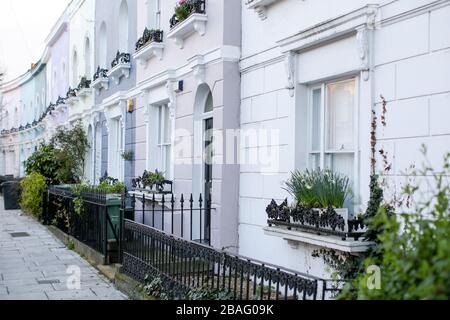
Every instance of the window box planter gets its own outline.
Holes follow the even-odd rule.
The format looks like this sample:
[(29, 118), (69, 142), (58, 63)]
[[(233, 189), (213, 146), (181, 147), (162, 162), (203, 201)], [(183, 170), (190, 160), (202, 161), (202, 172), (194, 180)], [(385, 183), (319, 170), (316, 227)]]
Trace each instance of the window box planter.
[(130, 74), (131, 66), (130, 54), (117, 52), (116, 57), (111, 64), (111, 69), (107, 74), (107, 76), (111, 78), (117, 85), (120, 84), (120, 80), (122, 77), (129, 78)]
[(73, 105), (76, 104), (79, 100), (80, 99), (76, 96), (71, 96), (73, 97), (69, 97), (66, 99), (66, 103), (69, 105)]
[(108, 70), (98, 67), (96, 72), (93, 77), (93, 80), (91, 84), (91, 88), (95, 89), (99, 95), (99, 91), (102, 89), (108, 90), (109, 88)]
[(142, 48), (133, 55), (133, 58), (137, 61), (142, 65), (145, 66), (150, 59), (154, 57), (159, 58), (157, 59), (162, 60), (163, 56), (163, 52), (165, 47), (164, 43), (155, 42), (151, 42)]
[(99, 91), (102, 89), (107, 90), (109, 89), (109, 80), (106, 76), (106, 78), (99, 78), (93, 81), (92, 86), (97, 92), (99, 95)]
[(83, 77), (81, 80), (79, 85), (78, 86), (77, 96), (83, 99), (84, 99), (91, 95), (92, 92), (91, 87), (91, 82), (89, 79), (88, 81), (86, 77)]
[(279, 0), (247, 0), (246, 3), (248, 9), (253, 9), (257, 13), (261, 20), (265, 20), (267, 17), (267, 7), (278, 1)]
[(151, 58), (155, 56), (161, 60), (163, 55), (164, 48), (163, 39), (163, 30), (149, 30), (145, 28), (143, 35), (136, 43), (136, 49), (133, 58), (141, 63), (141, 65), (145, 65)]
[(71, 88), (70, 87), (67, 93), (65, 101), (67, 105), (72, 105), (76, 104), (79, 100), (78, 96), (77, 95), (78, 89), (76, 88), (73, 89)]
[(290, 246), (295, 249), (302, 243), (323, 248), (331, 249), (354, 254), (357, 254), (365, 252), (375, 245), (373, 242), (349, 239), (345, 240), (340, 239), (339, 237), (312, 233), (299, 230), (294, 230), (287, 228), (275, 226), (264, 227), (264, 233), (269, 236), (279, 237), (287, 241)]
[(183, 49), (184, 46), (184, 40), (192, 34), (196, 32), (202, 37), (206, 32), (206, 26), (208, 19), (206, 14), (202, 13), (193, 13), (185, 20), (174, 25), (170, 31), (167, 36), (168, 39), (172, 39), (175, 41), (176, 45)]
[(356, 219), (350, 218), (347, 209), (335, 209), (331, 208), (325, 209), (307, 209), (300, 207), (289, 207), (286, 199), (280, 206), (274, 200), (267, 206), (266, 211), (268, 218), (268, 225), (295, 231), (310, 233), (327, 236), (339, 237), (344, 241), (352, 238), (356, 241), (363, 237), (367, 229), (362, 219)]
[(77, 96), (83, 99), (85, 99), (91, 95), (92, 93), (92, 89), (90, 88), (84, 88), (79, 90)]

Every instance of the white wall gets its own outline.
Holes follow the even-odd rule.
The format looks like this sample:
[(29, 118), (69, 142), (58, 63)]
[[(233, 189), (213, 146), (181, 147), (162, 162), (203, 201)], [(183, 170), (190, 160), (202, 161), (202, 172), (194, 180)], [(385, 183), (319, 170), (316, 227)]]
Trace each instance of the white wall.
[[(400, 182), (405, 180), (404, 170), (412, 163), (420, 164), (422, 158), (419, 152), (421, 143), (428, 144), (430, 161), (437, 167), (441, 161), (443, 153), (450, 150), (450, 125), (444, 116), (450, 114), (450, 41), (448, 36), (450, 29), (450, 5), (448, 1), (440, 5), (432, 1), (380, 1), (379, 23), (375, 31), (372, 50), (374, 64), (368, 81), (361, 71), (360, 47), (355, 33), (340, 37), (318, 41), (323, 31), (317, 27), (318, 34), (310, 37), (318, 43), (311, 48), (299, 50), (295, 57), (295, 75), (296, 85), (295, 96), (291, 98), (286, 87), (288, 80), (282, 46), (277, 42), (373, 2), (356, 0), (340, 1), (321, 0), (315, 1), (280, 0), (267, 8), (267, 20), (261, 20), (255, 12), (243, 6), (243, 57), (241, 63), (242, 79), (241, 122), (242, 128), (265, 128), (280, 129), (279, 142), (270, 144), (270, 150), (279, 152), (279, 168), (267, 170), (262, 165), (241, 165), (240, 181), (239, 250), (241, 254), (319, 276), (323, 276), (326, 268), (320, 260), (310, 258), (314, 247), (303, 245), (294, 250), (284, 239), (266, 236), (263, 231), (267, 224), (266, 207), (272, 199), (280, 201), (289, 196), (282, 188), (292, 169), (305, 169), (306, 157), (302, 148), (305, 138), (303, 128), (306, 123), (304, 109), (307, 99), (307, 89), (310, 84), (351, 75), (359, 80), (359, 159), (357, 193), (362, 211), (367, 200), (370, 171), (370, 133), (371, 105), (380, 113), (380, 93), (388, 100), (387, 128), (379, 127), (379, 146), (387, 150), (393, 165), (392, 179), (400, 190)], [(263, 140), (241, 149), (244, 155), (269, 148)]]

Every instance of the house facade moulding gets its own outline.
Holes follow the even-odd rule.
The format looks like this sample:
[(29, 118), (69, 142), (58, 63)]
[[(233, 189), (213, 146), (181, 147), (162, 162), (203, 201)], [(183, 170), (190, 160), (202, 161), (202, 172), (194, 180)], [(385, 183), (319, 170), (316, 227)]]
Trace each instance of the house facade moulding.
[(365, 81), (369, 81), (370, 69), (370, 58), (372, 43), (372, 33), (381, 22), (378, 5), (367, 5), (367, 6), (332, 20), (325, 22), (304, 30), (294, 35), (281, 40), (277, 42), (279, 47), (284, 55), (285, 64), (287, 76), (287, 88), (290, 92), (291, 98), (294, 94), (295, 82), (295, 55), (302, 52), (317, 46), (321, 46), (347, 37), (355, 36), (357, 42), (358, 56), (360, 61), (362, 77)]

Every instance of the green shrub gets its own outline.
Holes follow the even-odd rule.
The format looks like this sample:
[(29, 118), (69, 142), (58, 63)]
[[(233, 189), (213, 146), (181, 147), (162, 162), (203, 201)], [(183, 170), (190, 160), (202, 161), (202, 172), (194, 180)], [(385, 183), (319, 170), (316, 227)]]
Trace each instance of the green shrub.
[(49, 144), (42, 144), (37, 151), (33, 153), (25, 163), (25, 170), (28, 175), (35, 172), (40, 174), (47, 178), (49, 185), (62, 184), (79, 183), (82, 179), (84, 174), (85, 160), (84, 158), (89, 146), (86, 135), (82, 126), (78, 124), (73, 128), (69, 130), (62, 128), (59, 129)]
[[(424, 169), (414, 174), (433, 180), (428, 182), (433, 194), (427, 196), (427, 201), (415, 203), (413, 213), (405, 213), (398, 215), (389, 214), (388, 210), (380, 209), (377, 215), (370, 219), (371, 224), (370, 228), (381, 230), (376, 240), (378, 244), (374, 250), (369, 253), (363, 264), (363, 269), (367, 270), (368, 266), (376, 266), (380, 268), (381, 283), (379, 289), (370, 290), (367, 285), (371, 279), (372, 274), (361, 272), (342, 295), (342, 299), (351, 299), (355, 297), (355, 291), (358, 299), (418, 300), (429, 299), (439, 299), (448, 300), (450, 295), (450, 183), (448, 179), (450, 175), (450, 153), (445, 158), (443, 170), (437, 174), (428, 163)], [(406, 186), (404, 192), (407, 197), (411, 198), (419, 192), (418, 186)]]
[(46, 178), (42, 175), (35, 172), (26, 177), (21, 183), (22, 189), (22, 194), (21, 198), (20, 205), (23, 211), (32, 215), (39, 219), (43, 218), (42, 217), (43, 197), (46, 186)]
[(304, 172), (296, 171), (292, 173), (291, 177), (286, 183), (286, 190), (297, 199), (298, 204), (308, 208), (326, 208), (330, 207), (337, 208), (343, 208), (346, 200), (350, 197), (349, 177), (327, 170), (316, 170), (312, 171), (308, 170)]
[(126, 187), (124, 183), (120, 182), (116, 182), (111, 184), (105, 181), (102, 181), (99, 185), (95, 186), (91, 186), (86, 184), (81, 184), (73, 185), (71, 186), (71, 190), (74, 194), (79, 195), (84, 192), (98, 193), (109, 194), (121, 194), (125, 192), (126, 191)]
[(56, 184), (60, 182), (57, 178), (59, 172), (63, 166), (59, 156), (60, 151), (56, 149), (53, 145), (49, 144), (42, 144), (37, 151), (32, 154), (25, 163), (25, 171), (27, 175), (34, 173), (38, 173), (40, 174), (48, 179), (49, 184)]
[(181, 22), (185, 20), (189, 17), (190, 13), (190, 7), (189, 1), (180, 1), (175, 8), (175, 13), (178, 20), (179, 21)]
[(55, 153), (60, 164), (62, 164), (56, 173), (56, 176), (60, 183), (80, 183), (82, 180), (84, 175), (85, 161), (85, 156), (89, 147), (89, 145), (85, 131), (81, 123), (77, 123), (73, 128), (69, 130), (65, 128), (59, 128), (50, 143), (60, 152)]

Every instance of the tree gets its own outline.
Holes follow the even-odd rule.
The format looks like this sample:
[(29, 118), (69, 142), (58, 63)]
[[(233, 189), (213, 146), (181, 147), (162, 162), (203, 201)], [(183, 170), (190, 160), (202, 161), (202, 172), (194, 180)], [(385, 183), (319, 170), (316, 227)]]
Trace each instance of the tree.
[(38, 150), (32, 154), (30, 158), (25, 163), (26, 173), (29, 175), (33, 173), (39, 173), (44, 176), (49, 184), (58, 184), (62, 183), (67, 184), (76, 183), (80, 183), (83, 177), (85, 161), (85, 155), (89, 147), (85, 132), (81, 124), (77, 124), (75, 127), (69, 130), (65, 128), (59, 128), (49, 144), (42, 144)]
[(85, 131), (80, 122), (78, 122), (72, 129), (68, 130), (63, 127), (59, 128), (50, 143), (61, 152), (57, 152), (58, 161), (65, 164), (61, 169), (58, 174), (59, 179), (67, 182), (80, 183), (82, 180), (84, 174), (85, 162), (85, 155), (89, 147), (89, 143)]

